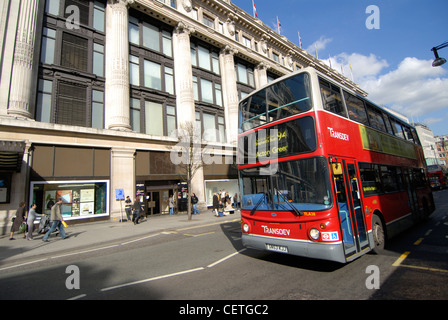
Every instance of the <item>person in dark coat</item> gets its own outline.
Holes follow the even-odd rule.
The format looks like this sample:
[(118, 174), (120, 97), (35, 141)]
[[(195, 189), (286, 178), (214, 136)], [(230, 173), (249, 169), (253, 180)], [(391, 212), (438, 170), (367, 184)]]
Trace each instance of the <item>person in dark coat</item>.
[(22, 224), (25, 220), (26, 211), (25, 210), (25, 203), (23, 200), (21, 203), (20, 201), (19, 207), (16, 212), (15, 219), (11, 228), (10, 238), (8, 239), (12, 240), (16, 240), (15, 239), (13, 236), (14, 232), (17, 232)]
[(213, 210), (216, 216), (218, 216), (219, 204), (219, 198), (217, 193), (214, 193), (213, 198)]

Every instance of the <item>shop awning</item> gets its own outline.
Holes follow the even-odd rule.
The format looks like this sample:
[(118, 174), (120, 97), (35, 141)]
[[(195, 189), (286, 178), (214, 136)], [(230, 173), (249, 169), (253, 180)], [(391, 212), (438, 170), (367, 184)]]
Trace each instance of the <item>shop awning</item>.
[(0, 171), (11, 171), (20, 172), (22, 164), (23, 155), (25, 150), (26, 144), (24, 141), (6, 141), (0, 140)]

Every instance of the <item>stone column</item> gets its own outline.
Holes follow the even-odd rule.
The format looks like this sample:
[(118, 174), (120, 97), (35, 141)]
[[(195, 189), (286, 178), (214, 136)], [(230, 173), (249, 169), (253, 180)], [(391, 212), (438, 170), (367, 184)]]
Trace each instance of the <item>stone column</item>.
[(255, 71), (255, 79), (256, 89), (258, 89), (262, 87), (268, 83), (267, 71), (268, 67), (266, 63), (265, 62), (261, 62), (256, 66)]
[(238, 52), (237, 50), (232, 48), (227, 44), (220, 52), (220, 60), (222, 75), (222, 82), (225, 111), (225, 116), (227, 139), (228, 142), (236, 145), (238, 136), (238, 100), (237, 81), (235, 71), (234, 55)]
[(126, 215), (124, 209), (124, 200), (122, 204), (121, 208), (121, 203), (115, 199), (115, 189), (123, 189), (126, 196), (129, 195), (134, 202), (135, 196), (135, 189), (136, 185), (135, 176), (135, 157), (136, 149), (115, 148), (111, 148), (111, 175), (110, 198), (110, 215), (112, 219), (121, 220), (121, 214), (122, 212), (125, 219)]
[(106, 77), (105, 92), (105, 124), (106, 129), (110, 129), (126, 131), (131, 131), (130, 120), (130, 93), (129, 70), (129, 50), (128, 27), (128, 5), (132, 4), (135, 0), (108, 0), (106, 10), (106, 51), (105, 60), (106, 68), (105, 73)]
[(35, 60), (36, 47), (35, 49), (38, 20), (39, 0), (22, 0), (20, 5), (16, 39), (14, 51), (13, 64), (8, 109), (7, 113), (11, 116), (29, 118), (33, 117), (33, 110), (37, 79), (37, 72), (38, 64)]
[(191, 61), (190, 44), (190, 35), (196, 31), (193, 28), (181, 21), (176, 27), (173, 34), (174, 65), (175, 79), (175, 86), (177, 97), (176, 105), (177, 111), (177, 119), (179, 128), (183, 124), (190, 122), (194, 124), (195, 122), (195, 104), (193, 88), (193, 74)]

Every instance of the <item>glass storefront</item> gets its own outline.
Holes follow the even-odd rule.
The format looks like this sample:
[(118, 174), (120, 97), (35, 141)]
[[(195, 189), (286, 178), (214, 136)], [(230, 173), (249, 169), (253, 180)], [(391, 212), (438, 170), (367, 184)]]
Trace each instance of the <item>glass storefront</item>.
[(109, 203), (108, 199), (109, 191), (109, 181), (53, 181), (51, 182), (31, 182), (30, 203), (36, 203), (38, 213), (50, 214), (52, 205), (56, 202), (58, 198), (62, 198), (63, 202), (61, 210), (64, 220), (70, 220), (81, 219), (105, 216), (109, 216)]

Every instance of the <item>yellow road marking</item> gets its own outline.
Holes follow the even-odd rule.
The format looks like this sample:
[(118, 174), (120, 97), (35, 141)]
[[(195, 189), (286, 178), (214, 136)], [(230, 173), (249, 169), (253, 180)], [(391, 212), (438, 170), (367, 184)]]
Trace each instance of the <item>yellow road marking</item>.
[(424, 239), (425, 238), (421, 238), (419, 239), (413, 244), (417, 246), (421, 244), (421, 243)]
[(439, 272), (448, 273), (448, 270), (434, 268), (424, 267), (408, 265), (400, 265), (400, 267), (404, 267), (409, 268), (423, 270), (428, 271), (432, 271)]
[(401, 265), (401, 264), (407, 257), (410, 253), (411, 252), (406, 252), (400, 256), (401, 257), (397, 259), (392, 265), (392, 266), (397, 267)]

